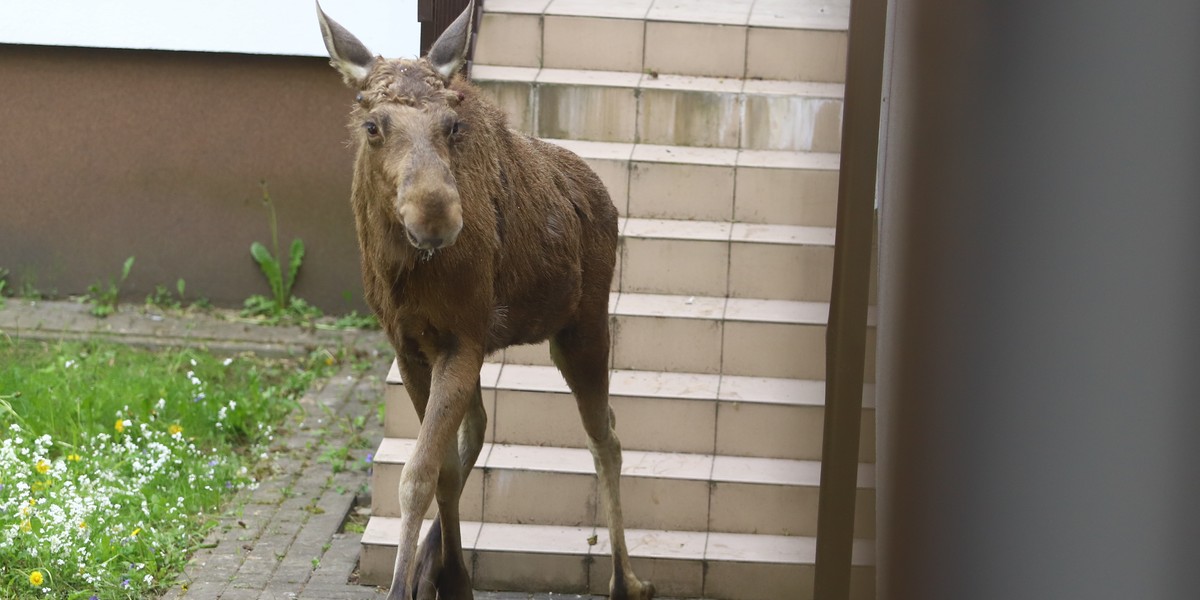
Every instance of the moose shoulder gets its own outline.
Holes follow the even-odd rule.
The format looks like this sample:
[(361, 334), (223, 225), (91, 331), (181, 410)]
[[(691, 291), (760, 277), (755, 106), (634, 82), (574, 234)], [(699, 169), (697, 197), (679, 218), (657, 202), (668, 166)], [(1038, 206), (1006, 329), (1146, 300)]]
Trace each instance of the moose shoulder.
[[(420, 60), (376, 58), (357, 38), (317, 9), (321, 30), (333, 65), (357, 94), (348, 125), (357, 151), (351, 198), (360, 247), (365, 294), (395, 349), (407, 390), (422, 421), (415, 450), (400, 479), (401, 531), (389, 600), (472, 598), (470, 578), (462, 558), (457, 499), (481, 448), (486, 419), (478, 382), (484, 356), (507, 346), (550, 340), (552, 358), (574, 393), (597, 469), (612, 540), (614, 574), (610, 585), (613, 599), (647, 600), (655, 589), (632, 574), (624, 537), (619, 497), (621, 452), (608, 399), (608, 298), (617, 244), (617, 212), (600, 180), (581, 159), (566, 150), (508, 129), (505, 116), (457, 72), (465, 60), (474, 9), (473, 2)], [(420, 519), (435, 498), (439, 520), (418, 548)]]

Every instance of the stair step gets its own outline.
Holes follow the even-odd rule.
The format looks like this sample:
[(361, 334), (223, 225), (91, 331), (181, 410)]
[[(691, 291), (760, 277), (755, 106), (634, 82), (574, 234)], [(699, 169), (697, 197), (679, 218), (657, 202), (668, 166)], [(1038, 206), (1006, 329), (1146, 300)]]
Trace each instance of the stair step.
[[(624, 219), (620, 225), (621, 243), (618, 274), (614, 277), (613, 291), (683, 295), (728, 296), (732, 297), (825, 302), (829, 301), (833, 267), (834, 228), (716, 222), (646, 219)], [(786, 271), (789, 277), (778, 277)]]
[[(823, 381), (623, 370), (612, 370), (610, 377), (610, 400), (617, 418), (617, 430), (625, 449), (657, 452), (709, 454), (801, 460), (821, 460), (825, 385)], [(586, 448), (586, 440), (576, 406), (560, 373), (552, 366), (488, 362), (481, 371), (481, 382), (489, 423), (484, 436), (488, 443)], [(402, 384), (398, 369), (393, 365), (386, 391), (385, 435), (394, 438), (415, 438), (420, 424)], [(874, 389), (869, 384), (864, 391), (864, 409), (860, 439), (860, 460), (874, 463)], [(669, 435), (663, 435), (664, 423), (671, 426)], [(513, 349), (507, 350), (504, 357), (508, 361)]]
[(646, 72), (689, 75), (827, 81), (843, 81), (845, 73), (849, 0), (626, 0), (619, 2), (596, 2), (592, 0), (489, 0), (485, 4), (475, 51), (476, 62), (495, 65)]
[(838, 152), (840, 145), (843, 86), (839, 84), (764, 80), (749, 80), (586, 70), (520, 68), (475, 64), (470, 77), (510, 115), (510, 126), (538, 137), (708, 147), (803, 151)]
[[(829, 303), (800, 301), (636, 293), (610, 293), (611, 367), (620, 370), (655, 371), (795, 379), (823, 379), (825, 375), (825, 329)], [(874, 325), (868, 327), (868, 353), (863, 375), (872, 383), (874, 368), (873, 344)]]
[[(635, 528), (659, 527), (676, 530), (789, 535), (816, 535), (817, 505), (821, 465), (816, 461), (740, 457), (706, 454), (650, 452), (625, 449), (623, 453), (622, 491), (626, 527)], [(588, 449), (486, 443), (463, 493), (459, 511), (463, 519), (497, 523), (518, 523), (569, 526), (604, 525), (604, 516), (591, 453)], [(397, 492), (402, 471), (416, 447), (416, 439), (384, 438), (373, 458), (373, 514), (385, 517), (400, 517)], [(857, 505), (856, 537), (874, 537), (874, 466), (866, 464), (859, 466), (859, 496)], [(430, 506), (429, 519), (436, 515), (436, 506)], [(555, 490), (552, 496), (545, 495), (547, 489)], [(743, 509), (752, 503), (754, 512)]]
[(548, 139), (582, 157), (604, 182), (621, 215), (631, 218), (718, 221), (758, 224), (828, 227), (836, 226), (836, 209), (840, 158), (838, 154), (761, 151)]
[[(777, 600), (781, 598), (804, 600), (811, 598), (815, 552), (815, 537), (626, 529), (626, 539), (635, 572), (642, 578), (653, 581), (661, 596), (681, 598), (705, 597), (714, 600)], [(607, 594), (611, 567), (609, 540), (606, 527), (578, 527), (471, 522), (463, 521), (460, 527), (467, 560), (476, 589), (547, 592), (559, 594)], [(373, 516), (364, 531), (360, 570), (362, 584), (385, 586), (390, 583), (399, 533), (399, 519)], [(862, 540), (854, 542), (852, 559), (851, 598), (861, 600), (874, 597), (874, 542)], [(424, 521), (422, 535), (432, 524)]]
[[(828, 311), (828, 303), (778, 300), (630, 293), (620, 293), (613, 311), (613, 367), (619, 369), (652, 370), (803, 379), (823, 379), (825, 374), (825, 327)], [(873, 371), (873, 357), (868, 356), (867, 372)]]

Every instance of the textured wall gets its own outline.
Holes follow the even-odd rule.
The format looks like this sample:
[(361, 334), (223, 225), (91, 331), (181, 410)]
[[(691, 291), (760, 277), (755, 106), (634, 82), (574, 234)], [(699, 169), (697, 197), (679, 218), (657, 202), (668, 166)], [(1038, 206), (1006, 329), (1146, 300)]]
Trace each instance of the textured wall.
[(0, 45), (0, 241), (0, 267), (9, 269), (17, 282), (28, 279), (38, 288), (64, 294), (81, 293), (92, 282), (117, 274), (126, 256), (137, 255), (126, 297), (139, 300), (158, 283), (174, 286), (176, 278), (185, 278), (189, 295), (206, 296), (219, 305), (237, 305), (249, 294), (269, 291), (247, 251), (252, 240), (269, 241), (268, 216), (259, 199), (258, 181), (267, 180), (277, 208), (282, 246), (298, 235), (309, 249), (295, 293), (331, 312), (362, 307), (356, 242), (348, 200), (353, 156), (346, 144), (345, 117), (353, 96), (323, 58), (310, 58)]

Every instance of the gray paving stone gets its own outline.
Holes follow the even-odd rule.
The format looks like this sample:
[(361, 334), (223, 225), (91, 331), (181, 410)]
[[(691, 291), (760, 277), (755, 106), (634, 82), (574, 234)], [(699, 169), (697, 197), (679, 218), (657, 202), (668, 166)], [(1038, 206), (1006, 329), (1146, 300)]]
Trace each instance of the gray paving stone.
[(222, 581), (197, 581), (188, 585), (188, 589), (181, 594), (189, 600), (219, 600), (226, 586), (226, 582)]
[(386, 591), (360, 586), (344, 586), (308, 586), (300, 594), (298, 600), (380, 600), (386, 596)]
[(236, 586), (236, 584), (221, 593), (220, 600), (257, 600), (260, 595), (261, 589), (244, 588)]

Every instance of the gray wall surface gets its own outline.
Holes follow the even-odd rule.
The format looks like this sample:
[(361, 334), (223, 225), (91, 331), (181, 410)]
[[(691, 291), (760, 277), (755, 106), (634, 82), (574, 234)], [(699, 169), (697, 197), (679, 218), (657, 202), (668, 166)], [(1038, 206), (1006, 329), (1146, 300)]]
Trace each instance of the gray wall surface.
[(64, 295), (82, 293), (89, 284), (118, 275), (126, 256), (137, 256), (124, 298), (138, 302), (159, 283), (173, 289), (177, 278), (185, 279), (189, 296), (204, 296), (221, 305), (237, 305), (252, 293), (270, 293), (247, 248), (255, 239), (269, 245), (268, 216), (260, 200), (259, 180), (267, 180), (277, 210), (281, 245), (285, 248), (294, 236), (304, 239), (308, 252), (294, 292), (331, 313), (363, 308), (355, 234), (348, 199), (353, 158), (344, 124), (353, 96), (325, 59), (313, 58), (0, 45), (0, 267), (11, 270), (12, 287), (26, 280), (39, 289)]

